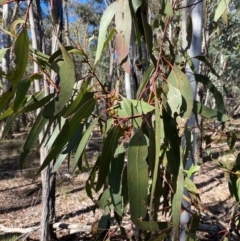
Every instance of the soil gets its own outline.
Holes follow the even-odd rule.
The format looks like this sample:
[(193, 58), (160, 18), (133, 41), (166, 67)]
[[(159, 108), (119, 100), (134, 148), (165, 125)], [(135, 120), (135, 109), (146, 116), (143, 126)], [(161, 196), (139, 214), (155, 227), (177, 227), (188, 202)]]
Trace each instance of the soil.
[[(24, 169), (20, 172), (18, 163), (23, 141), (20, 139), (5, 141), (0, 148), (0, 193), (0, 225), (7, 227), (18, 228), (39, 226), (41, 214), (41, 194), (40, 177), (33, 179), (38, 168), (39, 158), (36, 150), (31, 152)], [(76, 223), (84, 225), (97, 223), (101, 217), (102, 211), (96, 207), (95, 203), (86, 196), (84, 184), (89, 174), (87, 170), (73, 175), (68, 171), (67, 162), (59, 170), (57, 177), (56, 202), (56, 222), (70, 223)], [(227, 177), (217, 163), (210, 161), (202, 164), (200, 171), (196, 173), (194, 180), (199, 190), (204, 209), (208, 210), (227, 225), (229, 225), (231, 212), (234, 208), (235, 202), (230, 196), (227, 181)], [(79, 233), (71, 235), (65, 230), (56, 232), (59, 240), (93, 240), (94, 234)], [(88, 157), (92, 164), (94, 163), (95, 152), (99, 151), (98, 147), (90, 145), (90, 149), (88, 152)], [(27, 236), (21, 236), (20, 240), (38, 240), (39, 235), (39, 231), (35, 231)], [(4, 235), (0, 233), (0, 240), (13, 240), (4, 238)], [(216, 240), (208, 235), (208, 240)], [(207, 235), (203, 233), (205, 239)], [(97, 200), (97, 193), (95, 197)]]

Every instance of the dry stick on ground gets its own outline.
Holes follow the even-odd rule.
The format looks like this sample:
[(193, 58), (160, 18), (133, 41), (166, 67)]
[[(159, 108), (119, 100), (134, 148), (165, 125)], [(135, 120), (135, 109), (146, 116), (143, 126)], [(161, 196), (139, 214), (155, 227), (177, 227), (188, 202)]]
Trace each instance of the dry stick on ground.
[[(199, 225), (199, 231), (210, 232), (218, 232), (221, 230), (229, 230), (229, 228), (227, 224), (222, 222), (222, 221), (217, 219), (209, 210), (203, 212), (202, 215), (205, 218), (214, 220), (214, 224), (204, 224), (204, 223)], [(53, 229), (58, 230), (65, 229), (69, 230), (70, 234), (79, 233), (86, 233), (88, 234), (93, 232), (93, 225), (74, 224), (70, 224), (58, 222), (53, 224)], [(39, 226), (27, 228), (8, 228), (2, 225), (0, 225), (0, 232), (9, 233), (28, 233), (33, 232), (39, 229)], [(128, 223), (121, 226), (122, 227), (127, 231), (131, 231), (132, 230), (132, 226), (131, 222), (128, 222)], [(110, 230), (120, 231), (120, 230), (119, 226), (115, 225), (110, 227)]]

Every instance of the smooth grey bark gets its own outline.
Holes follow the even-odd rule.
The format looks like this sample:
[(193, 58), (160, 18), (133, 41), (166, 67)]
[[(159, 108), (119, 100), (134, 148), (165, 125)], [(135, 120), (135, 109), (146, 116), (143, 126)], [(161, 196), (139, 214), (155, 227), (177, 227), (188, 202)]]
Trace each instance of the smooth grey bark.
[[(54, 163), (54, 159), (41, 173), (42, 179), (43, 180), (42, 185), (42, 205), (41, 228), (41, 236), (40, 241), (50, 241), (57, 238), (52, 226), (55, 220), (55, 190), (56, 178), (55, 173), (52, 173)], [(63, 28), (63, 17), (62, 4), (62, 0), (53, 0), (49, 3), (51, 3), (51, 12), (53, 25), (52, 40), (52, 54), (58, 49), (58, 41), (61, 40), (61, 32)], [(52, 71), (51, 75), (51, 79), (53, 80), (56, 85), (59, 85), (59, 78), (56, 73)], [(47, 155), (47, 148), (43, 148), (41, 154), (42, 156)], [(49, 86), (50, 92), (54, 92), (56, 90), (51, 86)], [(42, 163), (45, 160), (41, 160)]]
[[(4, 4), (2, 9), (3, 27), (4, 28), (8, 30), (8, 27), (9, 29), (11, 19), (10, 18), (10, 8), (9, 4)], [(8, 73), (10, 64), (10, 50), (8, 50), (5, 54), (2, 60), (2, 72), (6, 74)], [(2, 47), (5, 48), (9, 48), (11, 45), (11, 41), (10, 36), (2, 32)], [(6, 77), (2, 76), (1, 83), (3, 88), (0, 92), (1, 95), (9, 89), (10, 85), (10, 84)], [(2, 121), (1, 125), (0, 136), (1, 138), (5, 125), (6, 121)]]
[(69, 34), (69, 28), (68, 13), (68, 1), (64, 0), (63, 0), (64, 6), (64, 24), (65, 40), (67, 45), (70, 46), (71, 42)]
[[(189, 1), (185, 0), (182, 3), (183, 7), (188, 6), (186, 5), (191, 5), (190, 9), (183, 8), (182, 17), (182, 26), (183, 48), (185, 49), (189, 46), (186, 40), (187, 34), (187, 27), (186, 29), (188, 11), (191, 18), (193, 30), (192, 28), (192, 39), (188, 50), (187, 51), (190, 58), (191, 58), (195, 68), (197, 74), (199, 71), (199, 60), (196, 59), (195, 56), (199, 56), (201, 54), (202, 40), (202, 34), (203, 12), (203, 1), (199, 2), (198, 0), (193, 0)], [(192, 128), (193, 141), (192, 148), (192, 154), (190, 154), (186, 164), (185, 169), (189, 169), (194, 163), (194, 158), (197, 154), (197, 140), (200, 134), (196, 126), (196, 120), (193, 114), (188, 123), (186, 124)], [(182, 203), (185, 209), (181, 214), (180, 221), (181, 225), (180, 229), (179, 238), (180, 241), (186, 241), (186, 230), (188, 223), (190, 219), (190, 213), (185, 210), (190, 210), (191, 204), (184, 199), (183, 199)], [(186, 74), (190, 82), (194, 99), (198, 98), (197, 97), (197, 86), (195, 78), (192, 71), (189, 66), (186, 66)], [(184, 148), (185, 142), (185, 138), (182, 138), (182, 145)], [(184, 191), (184, 195), (189, 196), (189, 195), (186, 189)]]
[[(9, 4), (4, 4), (3, 7), (3, 21), (5, 26), (3, 27), (8, 29), (10, 25), (10, 8)], [(10, 60), (10, 50), (8, 50), (5, 54), (2, 60), (2, 71), (6, 74), (7, 74), (9, 70)], [(2, 33), (2, 47), (5, 48), (9, 48), (11, 45), (11, 41), (10, 36), (4, 33)], [(7, 91), (9, 89), (10, 85), (8, 80), (4, 77), (2, 77), (3, 93)]]
[[(56, 238), (56, 236), (53, 230), (51, 225), (54, 221), (55, 215), (55, 175), (51, 175), (52, 165), (54, 164), (50, 164), (49, 166), (44, 169), (41, 173), (42, 185), (42, 209), (41, 224), (41, 228), (40, 241), (49, 241)], [(30, 0), (28, 1), (29, 7), (29, 20), (31, 33), (32, 43), (33, 48), (38, 50), (39, 48), (37, 37), (36, 26), (34, 18), (33, 4)], [(40, 147), (40, 164), (42, 164), (48, 153), (47, 147)], [(34, 81), (35, 92), (40, 91), (40, 83), (39, 79)], [(39, 70), (38, 64), (34, 61), (34, 71), (36, 74)], [(41, 132), (39, 136), (39, 141), (41, 144), (43, 136), (43, 132)], [(37, 115), (39, 114), (40, 110), (37, 110)]]

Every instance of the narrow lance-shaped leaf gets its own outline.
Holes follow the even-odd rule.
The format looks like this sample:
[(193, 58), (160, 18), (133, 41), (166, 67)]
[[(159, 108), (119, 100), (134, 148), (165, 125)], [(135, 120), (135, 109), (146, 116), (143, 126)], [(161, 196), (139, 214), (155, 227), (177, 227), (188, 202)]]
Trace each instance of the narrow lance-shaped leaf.
[(95, 106), (96, 101), (94, 98), (90, 98), (87, 100), (81, 101), (78, 111), (75, 114), (70, 120), (66, 121), (58, 136), (56, 138), (52, 145), (52, 148), (44, 161), (38, 172), (39, 173), (58, 155), (59, 155), (66, 144), (70, 139), (77, 129), (79, 125), (80, 122), (84, 119), (89, 117), (93, 111)]
[(55, 164), (54, 165), (53, 172), (57, 171), (60, 166), (67, 156), (68, 154), (69, 156), (72, 150), (76, 147), (80, 140), (83, 132), (84, 123), (81, 123), (79, 126), (79, 127), (67, 144), (63, 151), (61, 152), (56, 160)]
[(108, 177), (109, 190), (111, 195), (113, 206), (114, 204), (114, 208), (118, 215), (121, 216), (123, 215), (123, 211), (121, 186), (122, 178), (124, 163), (125, 152), (123, 144), (122, 144), (120, 145), (119, 145), (116, 151), (114, 159), (111, 163), (110, 165)]
[(205, 106), (201, 103), (198, 102), (194, 100), (193, 111), (194, 114), (200, 114), (205, 117), (209, 119), (221, 121), (219, 122), (225, 122), (229, 120), (229, 117), (226, 115), (218, 111)]
[(60, 87), (60, 91), (59, 95), (55, 98), (55, 109), (53, 115), (57, 114), (64, 108), (66, 104), (70, 99), (72, 95), (73, 86), (76, 80), (75, 77), (75, 69), (73, 61), (70, 55), (66, 50), (63, 45), (59, 42), (59, 46), (62, 52), (63, 59), (63, 63), (61, 63), (59, 67)]
[(23, 165), (26, 157), (30, 151), (30, 150), (34, 144), (36, 140), (38, 140), (40, 132), (42, 131), (48, 120), (43, 117), (42, 114), (42, 110), (38, 115), (29, 133), (26, 141), (23, 148), (23, 151), (20, 156), (20, 168), (23, 168)]
[(155, 154), (154, 171), (152, 181), (152, 185), (150, 199), (150, 211), (153, 212), (153, 201), (156, 185), (158, 176), (159, 162), (160, 150), (161, 136), (164, 134), (160, 132), (162, 131), (161, 127), (163, 124), (162, 120), (160, 117), (159, 103), (158, 100), (157, 96), (155, 96)]
[(16, 40), (14, 48), (15, 58), (15, 64), (16, 66), (14, 70), (8, 75), (8, 79), (11, 84), (11, 86), (8, 91), (3, 94), (0, 98), (0, 112), (1, 112), (5, 109), (7, 105), (14, 95), (19, 81), (21, 80), (26, 69), (28, 61), (28, 51), (29, 41), (27, 31), (24, 27), (23, 29), (19, 34)]
[(136, 97), (137, 95), (138, 99), (142, 93), (143, 92), (145, 87), (149, 80), (154, 68), (154, 65), (151, 64), (148, 68), (144, 74), (143, 78), (137, 91)]
[[(179, 233), (179, 227), (181, 211), (182, 200), (183, 196), (184, 184), (184, 179), (183, 168), (182, 159), (179, 159), (180, 163), (177, 177), (174, 177), (174, 182), (176, 182), (176, 188), (175, 192), (173, 196), (172, 205), (172, 212), (173, 226), (174, 224), (173, 230), (173, 234), (176, 240), (178, 239)], [(181, 158), (181, 153), (180, 156)]]
[(117, 2), (112, 2), (114, 3), (110, 4), (104, 12), (101, 19), (99, 29), (98, 43), (95, 60), (95, 64), (97, 63), (100, 58), (101, 55), (103, 50), (105, 39), (106, 41), (107, 29), (111, 21), (117, 10), (116, 6)]
[(195, 76), (196, 81), (201, 83), (209, 89), (213, 95), (216, 101), (216, 103), (218, 111), (219, 111), (224, 114), (225, 112), (225, 107), (222, 94), (221, 94), (215, 86), (209, 79), (208, 77), (198, 74), (193, 75)]
[(120, 133), (120, 127), (118, 126), (114, 126), (108, 133), (106, 138), (104, 142), (102, 151), (103, 155), (101, 157), (99, 170), (98, 179), (96, 187), (96, 191), (98, 192), (102, 187), (106, 180), (109, 170), (110, 162), (113, 161), (114, 157), (114, 154), (117, 147), (117, 143)]
[(147, 136), (143, 134), (141, 130), (140, 130), (134, 134), (134, 135), (131, 139), (129, 144), (127, 168), (128, 187), (130, 203), (130, 211), (133, 222), (137, 225), (138, 220), (144, 218), (147, 212), (147, 208), (148, 186), (148, 166), (146, 160), (148, 153), (148, 143)]
[(220, 17), (221, 17), (228, 5), (230, 1), (231, 0), (221, 0), (219, 3), (219, 4), (215, 12), (214, 19), (215, 22), (217, 22)]
[(4, 129), (2, 133), (1, 138), (2, 139), (8, 134), (12, 127), (13, 123), (18, 116), (19, 115), (13, 114), (9, 116), (6, 123), (4, 127)]
[(40, 79), (41, 77), (40, 75), (36, 74), (33, 75), (20, 81), (18, 84), (16, 91), (16, 95), (14, 100), (13, 105), (12, 107), (14, 111), (17, 111), (22, 105), (26, 95), (28, 91), (32, 81), (35, 79)]
[(73, 171), (74, 171), (83, 152), (85, 147), (86, 147), (87, 143), (88, 142), (94, 128), (98, 122), (97, 118), (96, 120), (94, 120), (86, 130), (83, 135), (79, 144), (76, 152), (75, 155), (73, 163), (73, 168), (72, 166)]

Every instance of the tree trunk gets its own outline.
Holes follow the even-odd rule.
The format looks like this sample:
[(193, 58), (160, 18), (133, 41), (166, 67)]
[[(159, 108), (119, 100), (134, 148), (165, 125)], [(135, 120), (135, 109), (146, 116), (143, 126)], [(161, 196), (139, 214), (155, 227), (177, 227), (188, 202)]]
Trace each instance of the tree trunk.
[[(190, 44), (189, 49), (187, 51), (189, 56), (192, 60), (197, 74), (199, 71), (199, 60), (193, 58), (201, 54), (202, 32), (202, 20), (203, 16), (202, 12), (203, 4), (197, 0), (193, 0), (189, 1), (185, 0), (182, 3), (183, 7), (190, 5), (194, 7), (187, 8), (183, 8), (182, 17), (182, 26), (183, 48), (188, 48), (188, 44)], [(189, 169), (194, 163), (193, 157), (196, 158), (198, 151), (198, 147), (197, 143), (199, 138), (200, 133), (196, 126), (195, 116), (193, 114), (188, 122), (188, 126), (191, 126), (192, 130), (193, 139), (192, 150), (193, 155), (191, 153), (186, 164), (185, 169)], [(190, 203), (183, 199), (182, 204), (186, 208), (181, 214), (180, 220), (181, 224), (181, 231), (179, 237), (179, 241), (186, 241), (186, 230), (188, 223), (190, 219), (190, 213), (186, 211), (190, 209), (191, 205)], [(194, 99), (198, 98), (197, 97), (197, 86), (195, 78), (192, 71), (189, 66), (186, 66), (186, 75), (188, 76), (192, 89)], [(187, 33), (187, 11), (189, 11), (193, 27), (192, 32), (192, 38), (191, 43), (186, 42)], [(182, 145), (185, 146), (185, 138), (182, 138)], [(186, 188), (184, 191), (184, 195), (189, 196)]]
[[(42, 205), (41, 228), (41, 234), (40, 241), (50, 241), (57, 238), (52, 228), (52, 223), (54, 223), (55, 217), (55, 174), (50, 174), (53, 167), (53, 163), (52, 163), (44, 169), (41, 173), (42, 183)], [(39, 48), (34, 20), (33, 7), (32, 3), (29, 9), (29, 18), (33, 48), (38, 50)], [(40, 164), (42, 164), (48, 153), (47, 147), (41, 147), (40, 152)], [(36, 79), (34, 83), (35, 88), (35, 92), (40, 91), (40, 81)], [(34, 61), (34, 71), (35, 73), (39, 71), (38, 65)], [(42, 143), (43, 133), (40, 133), (39, 138), (39, 142)], [(38, 13), (42, 10), (39, 7), (39, 2), (37, 2), (38, 9)], [(42, 32), (40, 28), (41, 27), (39, 24), (38, 29)], [(37, 114), (38, 115), (40, 111), (38, 109)], [(38, 14), (38, 18), (42, 16)], [(38, 41), (41, 43), (43, 40)], [(29, 5), (30, 3), (32, 1), (29, 1)]]

